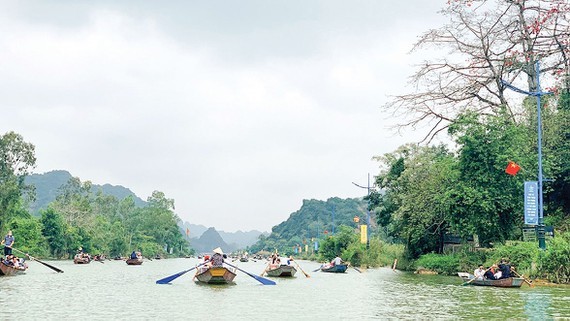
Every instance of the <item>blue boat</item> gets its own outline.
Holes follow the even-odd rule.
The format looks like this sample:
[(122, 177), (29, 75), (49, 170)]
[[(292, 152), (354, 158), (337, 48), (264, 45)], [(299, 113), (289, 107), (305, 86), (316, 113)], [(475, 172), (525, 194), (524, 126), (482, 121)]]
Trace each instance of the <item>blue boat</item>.
[(321, 267), (321, 271), (323, 272), (338, 273), (345, 273), (348, 267), (348, 265), (346, 264), (339, 264), (341, 265), (336, 265), (328, 266), (328, 265)]

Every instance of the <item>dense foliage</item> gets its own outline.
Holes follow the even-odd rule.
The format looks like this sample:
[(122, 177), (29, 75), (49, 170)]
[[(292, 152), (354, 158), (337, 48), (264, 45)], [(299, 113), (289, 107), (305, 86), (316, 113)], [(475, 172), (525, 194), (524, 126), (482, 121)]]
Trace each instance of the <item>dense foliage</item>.
[(167, 254), (184, 255), (192, 252), (178, 227), (179, 217), (173, 212), (174, 201), (165, 197), (164, 193), (156, 191), (148, 198), (145, 207), (136, 206), (132, 196), (121, 199), (103, 193), (100, 189), (95, 191), (90, 182), (82, 182), (77, 178), (72, 178), (58, 190), (56, 199), (41, 214), (40, 218), (34, 217), (28, 212), (26, 198), (34, 195), (32, 187), (24, 185), (24, 178), (35, 164), (34, 146), (24, 141), (20, 135), (10, 132), (0, 138), (0, 232), (4, 233), (11, 229), (16, 238), (16, 245), (19, 250), (31, 253), (37, 256), (50, 256), (56, 258), (67, 258), (73, 256), (79, 247), (91, 254), (125, 255), (134, 250), (140, 250), (145, 255)]
[(326, 201), (312, 200), (304, 200), (301, 208), (290, 215), (289, 219), (273, 227), (270, 236), (261, 235), (258, 242), (248, 248), (249, 252), (257, 252), (263, 250), (271, 252), (276, 250), (282, 253), (293, 253), (295, 247), (301, 247), (303, 251), (306, 244), (312, 251), (314, 241), (320, 242), (327, 237), (336, 233), (341, 225), (346, 225), (351, 226), (356, 229), (356, 223), (353, 221), (355, 216), (361, 218), (361, 224), (365, 222), (367, 216), (366, 212), (367, 204), (363, 199), (349, 199), (331, 198)]

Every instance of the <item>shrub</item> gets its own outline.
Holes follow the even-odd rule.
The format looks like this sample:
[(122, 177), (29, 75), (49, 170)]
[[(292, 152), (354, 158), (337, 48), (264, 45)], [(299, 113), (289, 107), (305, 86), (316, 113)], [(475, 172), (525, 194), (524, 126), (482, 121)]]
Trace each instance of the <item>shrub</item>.
[(489, 266), (493, 264), (497, 264), (502, 258), (506, 258), (510, 261), (511, 265), (515, 266), (519, 273), (523, 273), (520, 271), (530, 271), (532, 267), (532, 262), (538, 262), (538, 257), (540, 251), (536, 243), (529, 242), (513, 241), (508, 244), (499, 246), (492, 251), (490, 256), (486, 262), (486, 266)]
[(431, 253), (420, 256), (420, 257), (416, 262), (416, 267), (422, 267), (430, 270), (435, 271), (441, 274), (451, 275), (455, 275), (460, 269), (460, 260), (458, 255), (444, 255)]
[(545, 252), (540, 257), (541, 271), (542, 276), (546, 277), (550, 281), (560, 283), (570, 283), (570, 232), (567, 232), (556, 237), (549, 241)]

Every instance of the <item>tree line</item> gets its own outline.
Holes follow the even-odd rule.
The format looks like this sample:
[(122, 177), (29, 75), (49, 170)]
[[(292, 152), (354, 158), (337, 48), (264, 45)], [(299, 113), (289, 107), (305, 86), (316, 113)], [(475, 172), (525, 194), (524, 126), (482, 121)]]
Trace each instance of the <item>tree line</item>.
[(105, 254), (113, 256), (123, 256), (137, 249), (147, 256), (171, 254), (176, 255), (186, 255), (192, 252), (188, 242), (180, 231), (178, 225), (180, 220), (174, 212), (174, 200), (166, 198), (163, 192), (155, 191), (147, 200), (147, 205), (142, 207), (136, 206), (133, 197), (127, 197), (120, 200), (113, 196), (104, 194), (100, 191), (93, 191), (91, 181), (82, 182), (77, 178), (73, 178), (59, 188), (55, 201), (51, 202), (46, 209), (40, 211), (40, 218), (30, 214), (27, 206), (35, 197), (34, 186), (27, 186), (23, 180), (35, 166), (35, 148), (33, 144), (24, 141), (22, 136), (13, 131), (0, 136), (0, 231), (12, 230), (16, 238), (16, 247), (35, 256), (47, 256), (55, 258), (71, 258), (81, 246), (85, 252), (96, 254)]

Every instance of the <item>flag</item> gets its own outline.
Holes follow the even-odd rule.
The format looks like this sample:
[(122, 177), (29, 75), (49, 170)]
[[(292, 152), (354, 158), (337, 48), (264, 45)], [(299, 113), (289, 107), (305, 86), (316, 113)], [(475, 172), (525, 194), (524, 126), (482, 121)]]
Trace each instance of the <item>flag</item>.
[(361, 244), (367, 244), (368, 238), (367, 229), (367, 225), (360, 225), (361, 235)]
[(187, 228), (186, 231), (186, 235), (189, 236), (190, 230), (189, 232), (189, 228)]
[(510, 161), (509, 162), (505, 171), (506, 173), (510, 175), (515, 176), (521, 168), (519, 165), (514, 162)]

